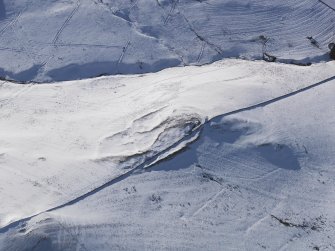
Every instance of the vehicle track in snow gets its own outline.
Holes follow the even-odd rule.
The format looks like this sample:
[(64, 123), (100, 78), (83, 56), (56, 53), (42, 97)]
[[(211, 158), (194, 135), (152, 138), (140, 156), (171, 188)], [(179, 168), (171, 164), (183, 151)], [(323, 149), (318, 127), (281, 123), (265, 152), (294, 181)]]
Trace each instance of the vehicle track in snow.
[(65, 28), (69, 23), (75, 14), (78, 10), (81, 4), (81, 0), (77, 0), (75, 8), (72, 10), (70, 14), (66, 19), (60, 28), (55, 35), (55, 36), (52, 42), (55, 46), (56, 45), (61, 34)]
[(199, 64), (201, 59), (203, 55), (206, 44), (206, 43), (204, 40), (201, 46), (201, 48), (199, 54), (197, 58), (197, 64)]
[[(58, 42), (57, 45), (57, 47), (77, 47), (90, 48), (94, 48), (111, 49), (120, 48), (123, 46), (117, 45), (111, 45), (101, 44), (97, 44), (91, 43), (93, 44), (83, 43), (62, 43)], [(35, 43), (44, 46), (54, 46), (54, 44), (52, 43), (37, 43), (39, 42)], [(0, 49), (1, 51), (1, 46)]]
[(320, 2), (324, 5), (331, 9), (331, 10), (335, 11), (335, 8), (330, 5), (324, 1), (322, 0), (317, 0)]
[(4, 28), (0, 30), (0, 38), (8, 29), (16, 24), (20, 18), (23, 12), (28, 8), (28, 4), (19, 12), (18, 13), (18, 14), (10, 21), (9, 22)]
[(173, 12), (174, 12), (179, 1), (180, 0), (174, 0), (171, 7), (169, 12), (167, 16), (164, 21), (164, 25), (167, 25), (169, 21), (173, 14)]
[(223, 49), (219, 46), (209, 41), (208, 38), (206, 38), (197, 31), (194, 28), (189, 20), (184, 14), (180, 13), (183, 18), (187, 24), (190, 31), (192, 31), (197, 38), (201, 41), (208, 45), (210, 47), (220, 55), (224, 54), (223, 53)]
[(131, 43), (129, 39), (124, 46), (123, 46), (120, 57), (119, 58), (117, 64), (117, 72), (119, 72), (119, 68), (121, 64), (128, 49), (128, 48), (130, 45)]

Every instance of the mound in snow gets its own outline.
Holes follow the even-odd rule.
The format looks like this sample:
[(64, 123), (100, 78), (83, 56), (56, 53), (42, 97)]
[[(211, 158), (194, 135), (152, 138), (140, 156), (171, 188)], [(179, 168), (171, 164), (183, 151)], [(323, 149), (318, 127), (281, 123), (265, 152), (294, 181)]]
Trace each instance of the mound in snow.
[(172, 66), (209, 63), (225, 57), (237, 57), (253, 59), (261, 59), (264, 53), (275, 57), (280, 61), (290, 63), (312, 63), (327, 59), (327, 44), (335, 39), (333, 26), (335, 17), (334, 0), (278, 0), (274, 1), (256, 0), (182, 0), (158, 0), (154, 1), (134, 0), (72, 0), (68, 1), (34, 0), (0, 0), (0, 76), (19, 81), (53, 81), (77, 79), (97, 76), (102, 74), (135, 73), (153, 72)]
[(334, 107), (333, 95), (335, 86), (334, 61), (307, 67), (236, 60), (227, 60), (206, 66), (168, 69), (158, 73), (125, 77), (102, 77), (95, 79), (54, 84), (24, 85), (2, 82), (0, 97), (0, 201), (0, 250), (187, 250), (219, 250), (224, 249), (253, 250), (306, 250), (316, 248), (332, 249), (335, 236), (334, 183)]

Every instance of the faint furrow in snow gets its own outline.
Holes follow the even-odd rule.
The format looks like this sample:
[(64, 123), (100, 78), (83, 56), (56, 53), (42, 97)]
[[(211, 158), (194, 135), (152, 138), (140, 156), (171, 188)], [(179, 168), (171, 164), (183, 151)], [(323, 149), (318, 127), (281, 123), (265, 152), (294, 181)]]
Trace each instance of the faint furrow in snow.
[(221, 188), (221, 189), (208, 199), (205, 202), (202, 206), (201, 206), (193, 213), (188, 217), (184, 217), (181, 219), (186, 220), (187, 220), (196, 216), (200, 213), (206, 208), (212, 204), (217, 198), (223, 194), (227, 188), (227, 187), (222, 184), (223, 179), (219, 177), (213, 176), (209, 174), (205, 174), (204, 172), (203, 177), (208, 179), (209, 180), (218, 184)]
[[(184, 60), (183, 56), (178, 52), (173, 47), (166, 43), (165, 42), (165, 41), (158, 37), (153, 36), (153, 34), (147, 34), (149, 33), (143, 31), (136, 23), (137, 22), (131, 22), (133, 21), (126, 18), (125, 19), (122, 15), (118, 15), (117, 12), (118, 11), (114, 11), (106, 4), (100, 2), (96, 4), (102, 4), (107, 10), (112, 12), (112, 13), (115, 17), (120, 19), (124, 21), (131, 26), (134, 30), (136, 32), (143, 36), (156, 40), (157, 42), (158, 43), (169, 51), (177, 57), (178, 57), (183, 64), (183, 65), (187, 65)], [(128, 8), (129, 11), (136, 6), (138, 1)], [(179, 0), (175, 2), (175, 3), (171, 9), (173, 9), (173, 12), (176, 7), (176, 5)], [(158, 0), (157, 3), (159, 4)], [(121, 58), (120, 56), (119, 60)], [(122, 54), (121, 55), (123, 58)]]
[(223, 194), (226, 189), (226, 187), (221, 188), (215, 195), (214, 195), (210, 198), (197, 210), (188, 218), (191, 218), (197, 216), (197, 215), (210, 205), (222, 194)]
[(207, 42), (203, 41), (200, 51), (200, 52), (197, 59), (197, 64), (199, 64), (201, 59), (203, 55), (206, 44), (206, 43)]
[(80, 0), (77, 0), (76, 6), (75, 7), (70, 14), (66, 19), (60, 28), (57, 32), (52, 42), (55, 46), (61, 34), (70, 21), (78, 10), (80, 6), (81, 3)]
[[(24, 87), (18, 91), (14, 93), (10, 94), (11, 95), (7, 98), (0, 100), (0, 107), (1, 107), (7, 104), (17, 98), (24, 94), (26, 92), (36, 84), (34, 83), (30, 83), (25, 85), (24, 86)], [(5, 83), (4, 81), (3, 85)]]
[(269, 214), (267, 212), (266, 214), (253, 223), (247, 228), (245, 234), (246, 232), (246, 236), (247, 235), (257, 227), (265, 220), (269, 218)]
[(27, 9), (28, 5), (27, 6), (23, 8), (24, 9), (20, 11), (13, 20), (12, 20), (1, 30), (0, 31), (0, 37), (5, 33), (7, 29), (8, 29), (16, 23), (17, 23), (17, 22), (21, 16), (23, 12)]
[(83, 243), (79, 241), (78, 235), (77, 237), (75, 234), (73, 234), (71, 230), (63, 225), (60, 221), (56, 221), (55, 219), (55, 221), (60, 227), (64, 231), (70, 235), (73, 241), (77, 243), (77, 246), (80, 246), (80, 248), (85, 250), (88, 251), (89, 251)]
[(22, 51), (25, 51), (21, 48), (17, 48), (9, 47), (0, 47), (0, 50), (7, 51), (15, 52), (20, 53), (22, 53)]
[(107, 49), (115, 48), (119, 48), (122, 46), (116, 45), (111, 45), (97, 44), (93, 44), (77, 43), (57, 43), (57, 47), (89, 47), (87, 48), (93, 47)]
[(53, 59), (55, 55), (52, 55), (50, 56), (42, 62), (38, 70), (39, 73), (43, 71), (48, 63)]
[(186, 16), (180, 12), (180, 15), (183, 17), (187, 24), (190, 30), (195, 34), (198, 39), (204, 42), (213, 49), (220, 55), (224, 54), (223, 53), (223, 50), (218, 46), (214, 44), (209, 41), (204, 37), (201, 35), (195, 30), (190, 22)]
[(143, 31), (135, 22), (131, 22), (131, 21), (124, 18), (119, 15), (116, 15), (113, 11), (113, 15), (116, 17), (121, 19), (126, 22), (137, 32), (141, 35), (155, 40), (162, 46), (168, 50), (170, 52), (179, 58), (183, 65), (187, 65), (183, 57), (180, 53), (176, 51), (176, 49), (171, 46), (164, 41), (164, 40), (157, 37), (153, 36), (153, 34), (148, 34), (148, 33)]
[(122, 51), (120, 56), (118, 60), (117, 66), (117, 70), (119, 73), (119, 67), (122, 62), (123, 59), (130, 44), (130, 40), (128, 40), (124, 47), (123, 46)]
[(175, 0), (172, 5), (170, 10), (165, 20), (164, 21), (164, 25), (168, 25), (167, 24), (169, 21), (173, 13), (174, 12), (177, 5), (179, 1), (180, 0)]
[[(267, 177), (268, 176), (279, 171), (280, 170), (279, 168), (275, 168), (275, 169), (269, 171), (269, 172), (259, 175), (252, 177), (247, 177), (233, 176), (225, 175), (225, 178), (231, 178), (243, 180), (249, 181), (253, 181), (260, 180)], [(229, 162), (234, 165), (242, 166), (243, 167), (247, 170), (253, 169), (260, 170), (252, 165), (248, 165), (238, 160), (234, 160), (234, 159), (223, 156), (221, 156), (221, 158), (228, 162)]]
[(163, 9), (163, 8), (160, 2), (158, 1), (160, 0), (156, 0), (157, 5), (161, 8)]
[(331, 6), (322, 0), (318, 0), (318, 1), (332, 10), (335, 11), (335, 8)]
[(194, 1), (204, 4), (211, 6), (215, 6), (214, 5), (208, 2), (206, 1), (208, 0), (194, 0)]

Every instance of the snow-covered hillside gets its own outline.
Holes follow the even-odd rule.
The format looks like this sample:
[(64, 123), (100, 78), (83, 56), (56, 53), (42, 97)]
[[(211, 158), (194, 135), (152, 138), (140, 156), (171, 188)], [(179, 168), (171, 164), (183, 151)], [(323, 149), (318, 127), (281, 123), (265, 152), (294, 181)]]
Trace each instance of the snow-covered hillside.
[(0, 251), (213, 250), (293, 250), (335, 250), (335, 61), (330, 61), (328, 44), (335, 41), (335, 0), (0, 0)]
[(251, 59), (259, 59), (266, 53), (285, 63), (313, 63), (327, 60), (327, 44), (334, 40), (335, 0), (282, 0), (278, 1), (258, 0), (83, 0), (0, 0), (0, 77), (22, 81), (58, 81), (94, 77), (105, 74), (154, 72), (168, 67), (209, 63), (226, 57), (237, 57)]
[(224, 60), (208, 66), (166, 69), (162, 72), (142, 75), (105, 77), (87, 80), (46, 84), (20, 85), (8, 82), (1, 82), (0, 103), (0, 202), (0, 250), (263, 250), (311, 250), (315, 248), (334, 250), (335, 226), (334, 182), (335, 106), (333, 95), (335, 89), (334, 62), (316, 64), (308, 67), (237, 60)]

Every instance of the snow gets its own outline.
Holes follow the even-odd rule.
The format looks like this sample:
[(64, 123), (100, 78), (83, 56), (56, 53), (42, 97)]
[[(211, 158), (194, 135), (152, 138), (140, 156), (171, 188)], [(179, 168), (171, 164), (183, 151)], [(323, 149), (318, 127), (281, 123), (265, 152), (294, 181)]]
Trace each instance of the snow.
[(335, 0), (329, 0), (181, 0), (0, 0), (0, 251), (176, 250), (335, 250), (335, 174), (334, 170), (335, 134), (335, 61), (330, 61), (328, 44), (334, 41)]
[(263, 247), (272, 250), (304, 250), (316, 247), (332, 250), (334, 235), (334, 159), (334, 108), (333, 96), (335, 85), (334, 62), (315, 64), (305, 67), (276, 63), (230, 59), (208, 65), (166, 69), (160, 72), (141, 75), (101, 77), (92, 79), (54, 83), (21, 85), (5, 81), (0, 82), (0, 200), (4, 202), (0, 208), (0, 250), (169, 250), (173, 249), (190, 250), (206, 249), (211, 250), (257, 250)]
[[(335, 16), (333, 0), (288, 0), (276, 1), (254, 0), (213, 0), (199, 1), (159, 0), (155, 1), (133, 0), (70, 0), (66, 1), (36, 0), (0, 0), (0, 77), (22, 81), (46, 82), (81, 79), (103, 75), (128, 74), (154, 72), (174, 66), (199, 65), (213, 62), (220, 59), (233, 57), (249, 59), (261, 59), (264, 52), (277, 57), (279, 62), (300, 64), (315, 63), (328, 60), (328, 44), (334, 40), (334, 20)], [(306, 37), (311, 37), (317, 42), (313, 43)]]
[(324, 0), (320, 1), (320, 2), (331, 8), (335, 9), (335, 1), (333, 0)]

